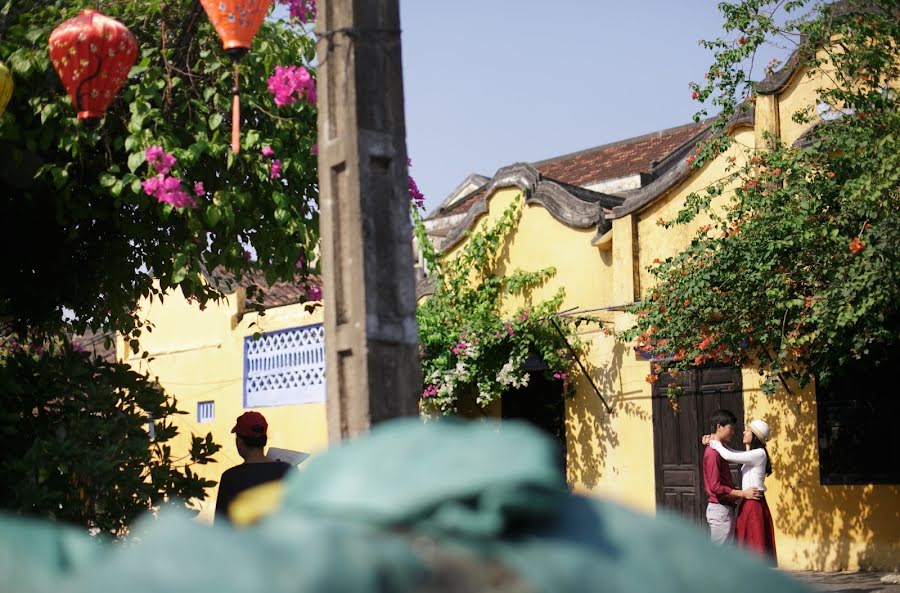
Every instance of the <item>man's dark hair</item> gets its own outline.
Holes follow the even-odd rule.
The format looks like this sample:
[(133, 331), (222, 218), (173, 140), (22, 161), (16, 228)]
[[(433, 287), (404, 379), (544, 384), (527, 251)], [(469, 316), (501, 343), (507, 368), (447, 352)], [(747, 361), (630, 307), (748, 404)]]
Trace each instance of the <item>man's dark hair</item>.
[(731, 411), (724, 409), (719, 409), (712, 414), (710, 418), (711, 432), (715, 432), (718, 426), (737, 425), (737, 418)]
[(262, 448), (266, 446), (267, 440), (267, 435), (262, 435), (258, 436), (249, 437), (243, 436), (239, 436), (247, 447), (254, 448)]

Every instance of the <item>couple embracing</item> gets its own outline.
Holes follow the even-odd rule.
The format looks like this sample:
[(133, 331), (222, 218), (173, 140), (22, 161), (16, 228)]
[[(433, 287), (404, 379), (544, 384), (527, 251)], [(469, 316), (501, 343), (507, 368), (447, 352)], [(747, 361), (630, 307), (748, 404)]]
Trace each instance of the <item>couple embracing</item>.
[[(742, 442), (746, 450), (740, 451), (727, 447), (736, 433), (737, 418), (729, 410), (718, 410), (709, 418), (713, 433), (702, 437), (703, 444), (708, 445), (703, 455), (703, 472), (708, 502), (707, 507), (707, 519), (712, 539), (715, 543), (724, 543), (734, 539), (740, 545), (760, 554), (774, 562), (776, 557), (773, 522), (766, 499), (765, 477), (773, 471), (766, 446), (769, 436), (769, 425), (761, 420), (754, 420), (745, 427)], [(734, 488), (731, 477), (729, 462), (741, 463), (742, 482), (740, 489)]]

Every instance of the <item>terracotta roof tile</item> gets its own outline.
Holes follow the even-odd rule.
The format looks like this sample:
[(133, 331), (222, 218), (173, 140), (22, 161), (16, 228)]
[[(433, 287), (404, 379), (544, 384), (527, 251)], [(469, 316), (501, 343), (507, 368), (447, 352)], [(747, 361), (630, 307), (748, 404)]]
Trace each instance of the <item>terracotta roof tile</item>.
[(667, 155), (702, 132), (709, 126), (709, 122), (700, 122), (672, 128), (542, 161), (532, 164), (543, 176), (550, 177), (573, 185), (584, 186), (606, 180), (619, 178), (640, 173), (650, 173), (655, 165)]
[[(234, 283), (234, 275), (226, 271), (221, 267), (217, 267), (206, 277), (224, 293), (233, 293), (238, 286), (245, 289), (255, 286), (262, 290), (264, 297), (262, 304), (264, 308), (278, 307), (305, 301), (306, 284), (321, 284), (320, 279), (313, 275), (308, 276), (307, 282), (304, 282), (301, 275), (296, 276), (293, 282), (277, 282), (270, 286), (266, 281), (264, 272), (259, 270), (243, 274), (240, 282)], [(245, 305), (252, 305), (256, 303), (255, 296), (248, 295)]]
[[(705, 121), (675, 127), (545, 160), (532, 163), (542, 176), (580, 187), (604, 181), (652, 171), (657, 163), (708, 128), (712, 121)], [(466, 212), (485, 192), (481, 187), (447, 210), (436, 213), (435, 218)]]
[[(277, 282), (271, 285), (267, 284), (264, 272), (258, 271), (251, 274), (244, 274), (239, 284), (246, 289), (252, 286), (256, 286), (264, 292), (263, 306), (267, 308), (283, 306), (304, 301), (306, 290), (301, 276), (296, 277), (294, 282)], [(247, 298), (247, 305), (254, 303), (255, 299)], [(316, 281), (311, 276), (309, 280)]]

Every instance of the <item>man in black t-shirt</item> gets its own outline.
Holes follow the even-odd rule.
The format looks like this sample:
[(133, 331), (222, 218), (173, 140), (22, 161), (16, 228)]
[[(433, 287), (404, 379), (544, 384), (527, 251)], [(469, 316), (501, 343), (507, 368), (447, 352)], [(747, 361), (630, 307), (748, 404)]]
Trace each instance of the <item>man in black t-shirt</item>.
[(244, 463), (226, 470), (221, 476), (215, 511), (215, 520), (228, 520), (229, 507), (239, 493), (264, 483), (281, 480), (290, 468), (290, 464), (280, 461), (270, 461), (263, 452), (267, 442), (267, 422), (263, 415), (257, 412), (249, 411), (240, 416), (231, 432), (236, 434), (235, 440), (238, 453), (244, 459)]

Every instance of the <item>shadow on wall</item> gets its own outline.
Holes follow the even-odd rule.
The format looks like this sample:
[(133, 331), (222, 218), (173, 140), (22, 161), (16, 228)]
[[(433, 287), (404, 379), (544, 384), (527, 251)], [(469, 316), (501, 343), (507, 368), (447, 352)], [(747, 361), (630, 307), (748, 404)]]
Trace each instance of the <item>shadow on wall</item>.
[[(611, 351), (600, 354), (595, 353), (591, 358), (605, 360), (603, 364), (597, 366), (583, 360), (589, 376), (616, 415), (612, 417), (585, 377), (578, 377), (576, 395), (567, 400), (567, 414), (568, 480), (571, 485), (577, 484), (587, 489), (595, 489), (603, 479), (615, 479), (618, 470), (607, 463), (612, 453), (624, 445), (616, 426), (625, 418), (648, 422), (652, 419), (649, 410), (628, 399), (623, 390), (620, 372), (627, 347), (613, 338), (608, 338), (614, 342)], [(604, 468), (611, 468), (612, 475), (604, 475)]]
[[(887, 485), (820, 485), (817, 410), (814, 387), (804, 389), (791, 387), (792, 395), (782, 389), (768, 398), (757, 390), (744, 393), (748, 398), (748, 417), (763, 416), (769, 422), (772, 432), (770, 448), (773, 464), (773, 473), (766, 483), (770, 487), (780, 564), (788, 568), (797, 567), (813, 570), (897, 569), (900, 562), (900, 487)], [(867, 451), (858, 451), (858, 455), (866, 455)]]

